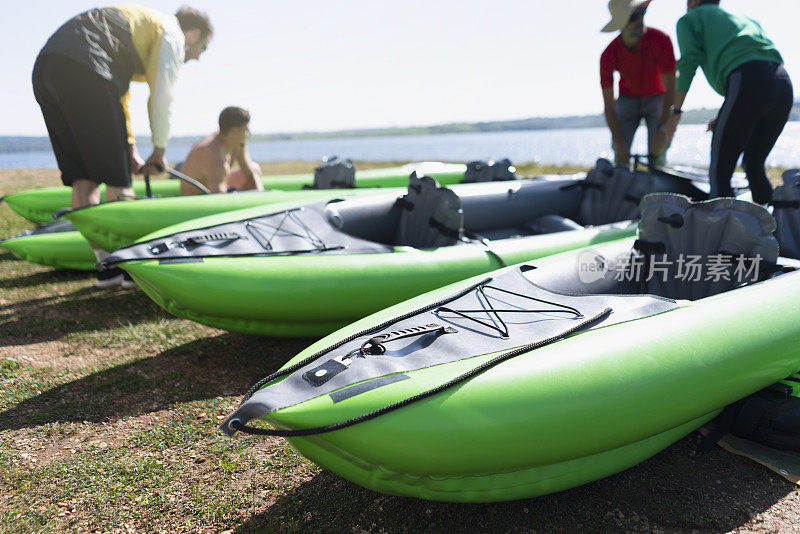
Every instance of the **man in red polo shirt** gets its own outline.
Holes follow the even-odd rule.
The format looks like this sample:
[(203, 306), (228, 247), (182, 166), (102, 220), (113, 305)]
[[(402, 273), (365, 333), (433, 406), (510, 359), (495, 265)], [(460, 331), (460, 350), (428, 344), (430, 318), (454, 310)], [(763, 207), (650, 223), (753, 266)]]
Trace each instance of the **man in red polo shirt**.
[[(628, 165), (631, 157), (630, 152), (635, 132), (643, 118), (646, 122), (648, 133), (648, 149), (653, 164), (664, 165), (666, 158), (666, 149), (661, 150), (659, 154), (654, 153), (656, 132), (664, 131), (670, 116), (670, 106), (674, 99), (676, 62), (670, 37), (662, 31), (645, 26), (643, 18), (651, 0), (610, 0), (609, 7), (612, 19), (601, 31), (606, 32), (619, 31), (619, 35), (611, 42), (602, 54), (600, 60), (600, 73), (605, 117), (612, 135), (612, 142), (616, 165)], [(613, 74), (619, 71), (619, 97), (614, 100)]]

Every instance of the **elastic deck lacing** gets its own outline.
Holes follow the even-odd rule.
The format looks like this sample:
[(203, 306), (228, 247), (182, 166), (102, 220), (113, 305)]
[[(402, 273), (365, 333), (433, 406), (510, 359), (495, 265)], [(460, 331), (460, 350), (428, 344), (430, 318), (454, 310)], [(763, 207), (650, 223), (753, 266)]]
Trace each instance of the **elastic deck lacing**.
[[(272, 240), (276, 237), (295, 237), (306, 240), (314, 249), (327, 249), (325, 243), (304, 223), (302, 219), (296, 216), (296, 212), (302, 211), (302, 208), (295, 208), (278, 214), (274, 214), (273, 217), (283, 215), (280, 221), (276, 224), (271, 224), (262, 220), (254, 219), (245, 220), (243, 223), (246, 229), (258, 244), (266, 251), (273, 251)], [(289, 220), (300, 228), (299, 232), (290, 230), (284, 227)]]
[[(453, 313), (464, 318), (477, 323), (483, 326), (498, 331), (505, 338), (509, 337), (508, 330), (508, 326), (499, 314), (501, 313), (569, 313), (574, 315), (576, 319), (584, 317), (580, 311), (575, 308), (565, 305), (537, 298), (492, 286), (486, 285), (477, 286), (478, 295), (483, 297), (486, 308), (474, 310), (459, 310), (441, 306), (434, 312), (438, 315), (441, 311)], [(486, 289), (491, 289), (537, 302), (553, 306), (562, 309), (498, 309), (493, 306), (489, 298), (486, 294)], [(492, 317), (502, 326), (502, 328), (467, 315), (467, 314), (483, 313)]]

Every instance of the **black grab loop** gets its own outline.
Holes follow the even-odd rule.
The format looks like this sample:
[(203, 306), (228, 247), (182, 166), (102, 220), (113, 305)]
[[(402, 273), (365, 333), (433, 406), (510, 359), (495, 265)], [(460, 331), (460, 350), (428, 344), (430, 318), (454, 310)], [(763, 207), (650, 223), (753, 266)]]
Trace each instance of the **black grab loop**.
[(320, 434), (335, 431), (374, 419), (380, 416), (437, 394), (482, 373), (506, 360), (561, 340), (605, 318), (612, 312), (612, 308), (607, 308), (598, 314), (585, 320), (566, 331), (546, 339), (529, 344), (506, 352), (440, 385), (413, 396), (354, 418), (328, 425), (312, 428), (293, 430), (259, 428), (247, 426), (236, 420), (231, 421), (229, 425), (231, 429), (255, 435), (286, 437), (299, 437)]
[(373, 355), (384, 354), (386, 351), (384, 344), (401, 339), (435, 333), (440, 335), (458, 332), (455, 328), (446, 327), (433, 323), (427, 325), (409, 328), (378, 335), (371, 338), (364, 342), (361, 347), (360, 352), (365, 355)]
[(441, 234), (446, 236), (454, 240), (458, 240), (461, 234), (459, 231), (449, 228), (448, 227), (432, 217), (430, 217), (428, 222), (431, 227), (435, 229)]
[(681, 228), (684, 224), (684, 217), (677, 213), (674, 213), (667, 217), (659, 217), (656, 219), (660, 222), (667, 224), (673, 228)]
[(640, 239), (636, 239), (634, 243), (633, 248), (637, 251), (644, 254), (665, 254), (666, 250), (664, 242), (652, 242)]
[(396, 203), (401, 209), (409, 211), (413, 211), (414, 207), (414, 204), (406, 199), (405, 197), (401, 197), (397, 199)]

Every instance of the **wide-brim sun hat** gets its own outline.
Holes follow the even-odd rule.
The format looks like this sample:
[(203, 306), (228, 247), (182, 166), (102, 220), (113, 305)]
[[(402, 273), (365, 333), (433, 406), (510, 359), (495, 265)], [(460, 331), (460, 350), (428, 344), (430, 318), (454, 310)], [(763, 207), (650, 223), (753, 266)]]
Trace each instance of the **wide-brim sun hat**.
[(608, 6), (612, 18), (610, 22), (602, 28), (601, 32), (614, 32), (623, 29), (628, 23), (633, 12), (643, 6), (647, 7), (652, 0), (610, 0)]

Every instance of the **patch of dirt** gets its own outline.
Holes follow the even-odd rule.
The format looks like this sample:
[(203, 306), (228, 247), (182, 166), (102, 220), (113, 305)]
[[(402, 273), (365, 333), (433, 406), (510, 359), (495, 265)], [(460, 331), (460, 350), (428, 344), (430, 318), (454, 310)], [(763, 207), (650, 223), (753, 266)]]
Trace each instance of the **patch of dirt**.
[(12, 465), (30, 468), (40, 467), (58, 459), (95, 447), (102, 449), (125, 445), (134, 434), (163, 423), (171, 417), (167, 409), (110, 422), (77, 424), (55, 430), (52, 437), (21, 433), (10, 440), (15, 453), (11, 460)]
[(123, 350), (80, 345), (57, 340), (55, 341), (34, 341), (24, 344), (0, 346), (0, 359), (5, 359), (40, 369), (73, 369), (77, 367), (88, 367), (96, 364), (114, 359)]

